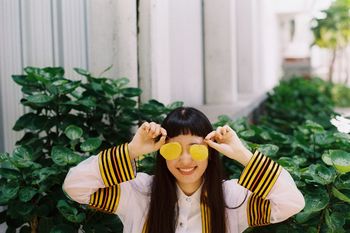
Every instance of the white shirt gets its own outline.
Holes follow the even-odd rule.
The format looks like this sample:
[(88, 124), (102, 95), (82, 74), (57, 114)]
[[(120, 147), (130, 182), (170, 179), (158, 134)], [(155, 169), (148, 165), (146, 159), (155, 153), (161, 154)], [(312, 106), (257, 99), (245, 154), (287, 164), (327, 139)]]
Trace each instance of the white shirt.
[[(123, 233), (141, 233), (148, 211), (150, 200), (150, 189), (153, 176), (143, 173), (137, 173), (136, 178), (126, 182), (120, 183), (120, 195), (119, 204), (115, 213), (119, 216), (124, 226)], [(90, 200), (90, 196), (100, 188), (105, 188), (98, 165), (98, 156), (92, 156), (75, 167), (70, 169), (63, 186), (64, 191), (74, 200), (82, 204), (88, 204)], [(290, 174), (284, 168), (280, 174), (271, 190), (266, 197), (271, 202), (271, 214), (270, 223), (280, 222), (299, 212), (305, 205), (303, 196), (297, 188)], [(223, 188), (225, 203), (228, 207), (235, 207), (241, 204), (247, 194), (248, 196), (242, 205), (237, 209), (232, 209), (226, 208), (226, 214), (227, 232), (234, 233), (242, 232), (248, 227), (247, 214), (247, 201), (251, 192), (237, 183), (237, 178), (223, 182)], [(202, 233), (202, 229), (200, 205), (200, 200), (201, 186), (195, 193), (190, 196), (186, 196), (178, 186), (178, 196), (179, 216), (176, 228), (176, 233)]]

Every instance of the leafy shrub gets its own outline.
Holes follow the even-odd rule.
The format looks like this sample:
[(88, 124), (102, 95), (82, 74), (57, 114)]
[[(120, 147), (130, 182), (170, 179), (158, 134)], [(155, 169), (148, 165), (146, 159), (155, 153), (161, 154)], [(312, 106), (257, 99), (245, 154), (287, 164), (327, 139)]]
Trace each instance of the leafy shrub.
[[(306, 206), (302, 212), (282, 223), (247, 230), (247, 232), (306, 232), (310, 233), (323, 232), (349, 232), (350, 226), (350, 135), (339, 132), (329, 123), (331, 116), (336, 113), (332, 110), (334, 106), (330, 95), (326, 95), (330, 85), (319, 79), (313, 79), (309, 80), (296, 78), (289, 81), (284, 81), (270, 93), (266, 105), (265, 113), (256, 124), (250, 124), (244, 119), (233, 121), (222, 115), (216, 125), (229, 124), (246, 143), (247, 147), (253, 150), (257, 149), (270, 156), (290, 172), (298, 187), (304, 195), (306, 202)], [(231, 177), (238, 177), (242, 168), (226, 160), (225, 166), (230, 174), (235, 174)]]
[(25, 132), (24, 136), (16, 144), (16, 148), (11, 155), (7, 153), (0, 153), (0, 204), (8, 207), (0, 214), (1, 222), (6, 222), (8, 226), (7, 232), (16, 232), (16, 228), (23, 232), (66, 232), (77, 232), (80, 228), (87, 232), (122, 232), (122, 226), (115, 216), (103, 214), (89, 209), (85, 209), (78, 204), (66, 198), (61, 187), (68, 169), (91, 155), (111, 146), (129, 141), (132, 135), (132, 128), (142, 121), (160, 121), (173, 108), (182, 105), (180, 101), (167, 106), (155, 100), (139, 105), (137, 99), (141, 93), (140, 89), (127, 86), (128, 82), (127, 78), (111, 79), (103, 77), (95, 77), (85, 70), (75, 68), (76, 72), (83, 76), (84, 80), (75, 81), (67, 79), (62, 68), (44, 68), (26, 67), (24, 75), (14, 75), (13, 80), (22, 87), (23, 97), (20, 103), (27, 107), (30, 111), (19, 118), (12, 129)]

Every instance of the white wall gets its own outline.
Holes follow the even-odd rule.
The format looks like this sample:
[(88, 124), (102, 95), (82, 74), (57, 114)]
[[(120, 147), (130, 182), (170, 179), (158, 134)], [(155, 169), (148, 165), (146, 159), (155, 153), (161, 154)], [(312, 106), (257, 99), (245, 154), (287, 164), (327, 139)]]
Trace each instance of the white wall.
[(119, 0), (78, 0), (74, 1), (66, 0), (58, 1), (36, 0), (1, 0), (0, 5), (0, 94), (1, 98), (0, 147), (1, 151), (12, 151), (16, 140), (21, 137), (21, 133), (14, 132), (12, 128), (16, 120), (24, 113), (24, 109), (19, 103), (22, 96), (19, 86), (14, 83), (11, 78), (11, 74), (21, 74), (25, 66), (36, 66), (40, 67), (51, 66), (64, 66), (67, 77), (77, 79), (81, 77), (73, 71), (74, 67), (89, 69), (93, 74), (97, 75), (112, 64), (113, 68), (105, 75), (112, 78), (129, 77), (132, 86), (137, 86), (137, 43), (136, 0), (123, 1)]
[[(235, 1), (215, 0), (141, 0), (75, 0), (50, 1), (44, 0), (1, 0), (0, 5), (0, 37), (0, 83), (1, 107), (0, 128), (3, 146), (0, 150), (11, 151), (16, 140), (21, 136), (12, 131), (15, 120), (25, 111), (19, 102), (22, 95), (17, 85), (9, 78), (11, 74), (20, 74), (24, 66), (63, 66), (66, 71), (66, 76), (72, 78), (80, 78), (71, 68), (76, 67), (85, 68), (97, 75), (112, 64), (113, 66), (104, 76), (113, 78), (126, 77), (130, 79), (131, 85), (143, 88), (142, 101), (154, 98), (166, 104), (180, 99), (187, 105), (202, 107), (209, 114), (230, 114), (234, 112), (247, 113), (241, 109), (256, 102), (256, 94), (263, 93), (277, 83), (279, 72), (277, 25), (272, 0), (241, 0)], [(223, 106), (218, 109), (209, 106)]]
[(11, 75), (15, 73), (21, 73), (23, 61), (23, 50), (21, 44), (22, 35), (21, 26), (21, 6), (19, 1), (9, 0), (0, 1), (0, 38), (1, 36), (0, 45), (0, 92), (1, 100), (0, 98), (2, 121), (0, 123), (0, 127), (3, 145), (2, 151), (12, 151), (14, 141), (22, 135), (11, 130), (17, 118), (23, 113), (23, 107), (19, 105), (21, 97), (19, 86), (14, 83), (11, 78)]

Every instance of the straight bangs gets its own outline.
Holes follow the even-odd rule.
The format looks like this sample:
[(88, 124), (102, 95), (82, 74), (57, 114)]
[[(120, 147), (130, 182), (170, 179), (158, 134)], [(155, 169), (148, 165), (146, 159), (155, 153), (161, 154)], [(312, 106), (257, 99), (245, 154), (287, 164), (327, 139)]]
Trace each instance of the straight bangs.
[(167, 117), (163, 120), (162, 126), (167, 132), (167, 137), (172, 138), (181, 135), (188, 135), (188, 134), (205, 138), (213, 129), (211, 123), (203, 113), (193, 108), (186, 107), (188, 108), (182, 108), (179, 112), (179, 108), (177, 111), (170, 112)]

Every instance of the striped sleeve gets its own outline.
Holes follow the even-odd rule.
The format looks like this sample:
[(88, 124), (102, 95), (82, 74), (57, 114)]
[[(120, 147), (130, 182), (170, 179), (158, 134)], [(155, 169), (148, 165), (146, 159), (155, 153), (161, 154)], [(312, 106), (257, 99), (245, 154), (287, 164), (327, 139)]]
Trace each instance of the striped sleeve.
[(251, 159), (248, 164), (243, 171), (238, 181), (238, 183), (252, 192), (257, 196), (265, 199), (268, 194), (275, 183), (278, 177), (282, 170), (282, 167), (278, 164), (258, 151), (256, 151)]
[(130, 157), (128, 151), (128, 144), (126, 143), (119, 146), (113, 147), (100, 152), (98, 162), (101, 175), (103, 181), (106, 187), (110, 187), (123, 182), (131, 180), (135, 178), (135, 174)]
[(94, 209), (105, 212), (110, 213), (115, 213), (116, 209), (117, 209), (120, 197), (120, 188), (119, 184), (113, 186), (105, 188), (101, 188), (90, 196), (89, 206)]
[(270, 224), (271, 214), (271, 205), (270, 200), (266, 199), (262, 199), (262, 198), (253, 193), (249, 197), (246, 210), (247, 212), (248, 225), (251, 227), (254, 226), (261, 226)]

